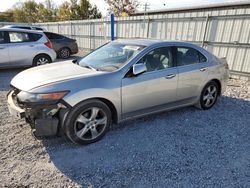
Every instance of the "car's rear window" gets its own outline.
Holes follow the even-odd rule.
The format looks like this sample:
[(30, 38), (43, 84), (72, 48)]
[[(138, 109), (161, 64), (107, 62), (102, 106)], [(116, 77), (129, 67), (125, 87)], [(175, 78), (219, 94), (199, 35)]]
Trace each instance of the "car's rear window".
[(49, 32), (44, 32), (47, 37), (51, 40), (52, 38), (52, 40), (55, 39), (61, 39), (66, 38), (64, 36), (57, 34)]

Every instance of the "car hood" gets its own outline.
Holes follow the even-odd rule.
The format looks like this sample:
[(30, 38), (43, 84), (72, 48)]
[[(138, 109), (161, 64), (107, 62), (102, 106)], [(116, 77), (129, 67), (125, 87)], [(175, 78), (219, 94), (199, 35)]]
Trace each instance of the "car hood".
[(28, 69), (18, 74), (12, 79), (11, 84), (13, 86), (23, 91), (28, 91), (35, 88), (45, 85), (66, 80), (82, 77), (98, 74), (103, 73), (103, 72), (92, 70), (93, 69), (84, 68), (69, 61), (64, 61), (66, 62), (51, 63), (53, 64), (44, 65)]

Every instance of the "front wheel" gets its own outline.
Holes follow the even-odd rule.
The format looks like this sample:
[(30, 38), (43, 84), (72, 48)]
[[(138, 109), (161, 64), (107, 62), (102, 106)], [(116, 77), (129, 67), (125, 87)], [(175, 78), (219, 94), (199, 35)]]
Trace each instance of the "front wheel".
[(111, 124), (112, 123), (111, 112), (109, 108), (106, 104), (99, 100), (88, 100), (90, 101), (85, 101), (79, 104), (70, 111), (70, 112), (67, 116), (65, 124), (65, 130), (64, 130), (67, 137), (73, 142), (77, 144), (89, 144), (97, 141), (101, 139), (106, 133), (108, 131)]
[(199, 105), (201, 109), (206, 110), (207, 110), (213, 107), (213, 106), (216, 102), (218, 97), (219, 92), (218, 88), (218, 84), (216, 82), (212, 81), (207, 84), (206, 85), (203, 89), (200, 97), (200, 102), (199, 100), (200, 105)]

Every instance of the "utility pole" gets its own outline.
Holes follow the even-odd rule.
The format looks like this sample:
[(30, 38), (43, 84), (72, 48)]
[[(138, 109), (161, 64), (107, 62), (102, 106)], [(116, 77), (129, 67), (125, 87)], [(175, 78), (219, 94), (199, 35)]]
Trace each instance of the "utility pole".
[(144, 21), (143, 28), (144, 32), (143, 30), (143, 36), (144, 34), (145, 29), (146, 30), (146, 34), (148, 38), (149, 21), (148, 19), (148, 24), (147, 31), (146, 28), (146, 13), (148, 9), (149, 11), (150, 7), (149, 8), (150, 4), (148, 3), (146, 3), (142, 6), (144, 6)]
[(149, 6), (151, 5), (148, 3), (146, 3), (142, 6), (144, 6), (144, 21), (145, 23), (145, 18), (147, 10), (151, 9), (150, 8)]
[(150, 7), (150, 4), (148, 3), (146, 3), (142, 6), (144, 6), (144, 15), (146, 11), (150, 9), (149, 5)]

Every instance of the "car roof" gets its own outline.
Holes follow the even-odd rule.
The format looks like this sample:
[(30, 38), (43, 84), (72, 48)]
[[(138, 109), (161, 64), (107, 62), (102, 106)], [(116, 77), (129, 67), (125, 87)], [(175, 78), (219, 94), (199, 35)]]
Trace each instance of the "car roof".
[(126, 44), (137, 45), (148, 46), (152, 45), (161, 41), (162, 40), (150, 39), (141, 39), (137, 38), (139, 39), (118, 39), (113, 42), (117, 42)]
[(7, 25), (2, 27), (6, 28), (19, 27), (32, 27), (35, 28), (33, 27), (38, 28), (44, 29), (42, 27), (34, 25), (28, 25), (22, 24), (24, 25), (20, 24), (16, 24), (14, 25)]
[(172, 44), (183, 45), (187, 45), (198, 46), (194, 44), (189, 42), (169, 40), (150, 39), (147, 39), (137, 38), (135, 39), (120, 39), (113, 41), (116, 42), (127, 44), (136, 45), (149, 46), (157, 44)]
[(23, 32), (36, 33), (43, 34), (43, 31), (37, 30), (30, 30), (14, 28), (2, 27), (1, 29), (0, 27), (0, 31), (12, 31)]

